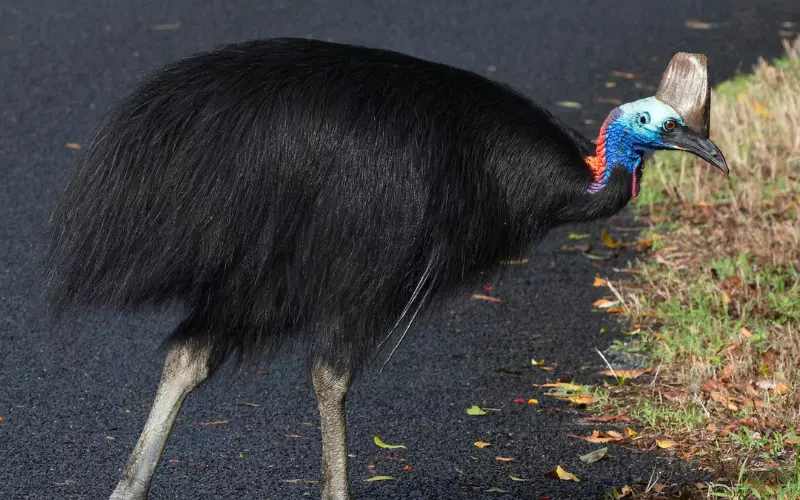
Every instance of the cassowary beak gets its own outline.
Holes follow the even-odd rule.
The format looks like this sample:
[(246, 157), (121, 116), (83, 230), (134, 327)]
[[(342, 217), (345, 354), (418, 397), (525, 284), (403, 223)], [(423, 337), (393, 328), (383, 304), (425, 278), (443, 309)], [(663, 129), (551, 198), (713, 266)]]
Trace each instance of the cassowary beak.
[(674, 55), (664, 73), (655, 97), (670, 106), (680, 114), (687, 126), (680, 126), (669, 132), (665, 132), (662, 137), (664, 144), (671, 149), (685, 150), (698, 156), (718, 168), (727, 175), (729, 171), (727, 164), (719, 148), (709, 139), (710, 123), (710, 103), (711, 93), (707, 59), (704, 55), (680, 52)]
[(662, 135), (662, 141), (666, 148), (686, 151), (699, 157), (722, 171), (725, 175), (729, 175), (729, 169), (722, 153), (716, 145), (709, 139), (701, 136), (686, 126), (678, 126), (671, 132), (664, 132)]

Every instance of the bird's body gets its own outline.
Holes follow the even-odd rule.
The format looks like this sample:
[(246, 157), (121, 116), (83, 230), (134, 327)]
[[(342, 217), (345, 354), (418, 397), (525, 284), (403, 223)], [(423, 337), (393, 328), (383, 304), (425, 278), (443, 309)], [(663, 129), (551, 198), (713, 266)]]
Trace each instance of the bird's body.
[[(440, 303), (499, 268), (503, 260), (518, 257), (556, 225), (610, 216), (623, 208), (637, 191), (640, 168), (606, 161), (627, 153), (641, 164), (641, 150), (625, 150), (619, 139), (601, 133), (597, 146), (518, 93), (474, 73), (388, 51), (301, 39), (272, 39), (232, 45), (181, 60), (157, 72), (109, 114), (83, 156), (51, 220), (47, 255), (48, 297), (58, 311), (75, 306), (134, 307), (177, 302), (186, 308), (186, 319), (173, 334), (165, 373), (151, 418), (158, 429), (175, 419), (157, 409), (178, 405), (184, 396), (233, 354), (269, 355), (290, 344), (302, 348), (313, 366), (326, 446), (326, 498), (343, 498), (341, 418), (337, 415), (350, 381), (395, 326), (411, 320), (419, 309)], [(134, 498), (149, 481), (148, 468), (161, 452), (144, 434), (113, 498)], [(620, 126), (609, 120), (603, 130)]]
[[(79, 173), (52, 224), (57, 236), (53, 303), (131, 306), (177, 300), (189, 307), (188, 326), (179, 335), (206, 335), (219, 361), (232, 351), (273, 351), (291, 338), (314, 346), (307, 352), (347, 364), (360, 363), (399, 317), (429, 265), (433, 266), (423, 286), (432, 299), (461, 289), (506, 260), (525, 251), (552, 226), (573, 220), (613, 214), (628, 202), (626, 180), (619, 176), (619, 189), (604, 190), (601, 197), (584, 195), (593, 178), (583, 158), (592, 146), (545, 111), (508, 88), (468, 72), (390, 52), (303, 40), (270, 40), (238, 45), (178, 62), (160, 72), (110, 115), (81, 161)], [(331, 324), (340, 325), (340, 332), (327, 332)]]

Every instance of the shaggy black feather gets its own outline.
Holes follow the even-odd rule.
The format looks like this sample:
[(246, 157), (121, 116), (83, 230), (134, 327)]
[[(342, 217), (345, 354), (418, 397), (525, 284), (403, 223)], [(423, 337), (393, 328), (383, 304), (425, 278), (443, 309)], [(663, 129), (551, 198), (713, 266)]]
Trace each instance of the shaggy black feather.
[(592, 179), (583, 157), (593, 153), (594, 144), (512, 89), (471, 72), (385, 50), (302, 39), (268, 39), (230, 45), (183, 59), (156, 72), (105, 118), (82, 156), (50, 220), (44, 264), (47, 274), (46, 294), (55, 314), (74, 307), (130, 308), (179, 302), (187, 307), (187, 318), (171, 337), (212, 347), (214, 368), (232, 354), (271, 354), (290, 342), (300, 345), (310, 357), (323, 359), (342, 369), (360, 369), (406, 309), (417, 310), (411, 298), (429, 297), (424, 309), (437, 305), (499, 269), (501, 260), (518, 257), (555, 225), (610, 216), (629, 202), (631, 177), (618, 168), (607, 187), (595, 195), (584, 194)]

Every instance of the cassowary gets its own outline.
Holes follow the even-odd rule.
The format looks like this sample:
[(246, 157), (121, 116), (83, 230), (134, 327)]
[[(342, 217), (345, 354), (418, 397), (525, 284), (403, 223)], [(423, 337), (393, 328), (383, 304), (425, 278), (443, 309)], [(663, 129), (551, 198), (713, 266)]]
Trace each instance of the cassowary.
[(286, 347), (303, 350), (319, 407), (322, 438), (323, 499), (349, 499), (344, 406), (350, 383), (392, 333), (406, 330), (414, 317), (469, 289), (508, 259), (518, 258), (556, 225), (604, 218), (620, 211), (639, 192), (645, 152), (671, 148), (691, 152), (728, 173), (723, 155), (707, 137), (708, 91), (704, 65), (688, 55), (655, 96), (619, 106), (604, 121), (594, 144), (513, 89), (474, 73), (390, 51), (303, 39), (282, 38), (232, 44), (182, 59), (155, 72), (105, 117), (76, 166), (51, 216), (44, 245), (45, 296), (55, 314), (90, 307), (125, 310), (143, 307), (179, 305), (186, 315), (168, 339), (162, 377), (146, 424), (111, 498), (143, 499), (184, 398), (227, 360), (266, 359)]

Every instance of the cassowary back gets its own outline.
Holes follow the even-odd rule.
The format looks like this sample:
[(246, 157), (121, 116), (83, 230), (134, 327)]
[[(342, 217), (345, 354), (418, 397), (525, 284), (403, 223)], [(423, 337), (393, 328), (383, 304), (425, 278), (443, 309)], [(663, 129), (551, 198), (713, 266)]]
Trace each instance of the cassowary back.
[(211, 342), (219, 360), (231, 352), (273, 351), (290, 338), (303, 342), (313, 352), (353, 366), (362, 363), (369, 349), (384, 337), (420, 285), (436, 300), (457, 292), (506, 259), (517, 255), (560, 219), (554, 215), (584, 190), (590, 178), (581, 158), (590, 146), (520, 95), (475, 74), (391, 52), (298, 39), (278, 39), (233, 45), (185, 59), (158, 71), (106, 117), (81, 159), (54, 213), (45, 264), (48, 271), (48, 297), (57, 312), (73, 306), (132, 307), (180, 302), (191, 311), (179, 335)]

